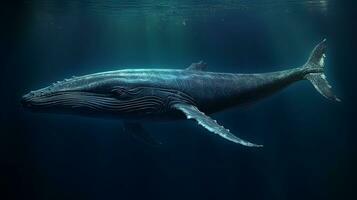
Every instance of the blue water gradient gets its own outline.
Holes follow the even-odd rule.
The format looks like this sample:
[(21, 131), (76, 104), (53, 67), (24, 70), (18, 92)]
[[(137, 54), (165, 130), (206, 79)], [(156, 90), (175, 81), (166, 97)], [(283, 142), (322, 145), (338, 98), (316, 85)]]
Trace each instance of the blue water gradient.
[[(273, 0), (261, 1), (116, 1), (45, 1), (32, 1), (11, 5), (5, 8), (4, 41), (1, 49), (3, 73), (1, 79), (1, 114), (0, 149), (1, 160), (0, 183), (5, 191), (0, 199), (188, 199), (272, 199), (276, 200), (295, 199), (340, 199), (353, 198), (353, 183), (356, 179), (355, 116), (356, 66), (354, 59), (353, 17), (349, 13), (353, 6), (332, 0), (288, 1)], [(157, 138), (163, 142), (162, 147), (154, 148), (146, 145), (123, 132), (121, 121), (116, 120), (52, 114), (34, 114), (21, 108), (19, 101), (22, 94), (72, 76), (117, 69), (138, 68), (186, 68), (193, 62), (205, 60), (210, 71), (248, 73), (277, 71), (303, 65), (314, 45), (326, 37), (329, 45), (326, 61), (326, 74), (337, 95), (342, 99), (342, 103), (330, 102), (318, 94), (308, 82), (300, 82), (270, 97), (256, 103), (214, 114), (212, 117), (241, 137), (258, 144), (263, 144), (264, 148), (249, 148), (229, 142), (206, 131), (191, 121), (182, 121), (158, 123), (145, 123), (145, 127)]]

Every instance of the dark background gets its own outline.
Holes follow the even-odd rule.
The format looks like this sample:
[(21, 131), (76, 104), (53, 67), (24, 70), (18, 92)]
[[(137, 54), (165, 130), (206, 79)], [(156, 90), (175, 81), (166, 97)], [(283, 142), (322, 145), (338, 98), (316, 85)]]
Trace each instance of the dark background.
[[(353, 199), (357, 172), (355, 117), (356, 85), (355, 25), (354, 5), (345, 1), (276, 1), (127, 1), (120, 3), (109, 1), (28, 1), (16, 3), (3, 3), (1, 7), (1, 64), (0, 189), (0, 199), (217, 199)], [(262, 149), (248, 148), (231, 143), (208, 133), (193, 122), (187, 121), (146, 124), (147, 130), (164, 143), (159, 149), (148, 146), (123, 133), (120, 121), (51, 114), (33, 114), (22, 109), (18, 101), (22, 94), (72, 76), (122, 68), (186, 68), (191, 63), (202, 59), (207, 62), (211, 71), (248, 73), (280, 70), (303, 64), (314, 45), (327, 37), (329, 48), (326, 63), (326, 73), (335, 92), (342, 99), (341, 103), (330, 102), (319, 95), (308, 82), (300, 82), (277, 94), (254, 104), (214, 114), (214, 118), (233, 132), (252, 142), (265, 145)]]

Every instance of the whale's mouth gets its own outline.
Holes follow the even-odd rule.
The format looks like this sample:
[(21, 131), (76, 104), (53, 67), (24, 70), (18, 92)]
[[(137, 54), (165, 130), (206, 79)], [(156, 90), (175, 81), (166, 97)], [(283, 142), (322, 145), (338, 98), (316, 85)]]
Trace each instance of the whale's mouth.
[(160, 98), (152, 96), (146, 96), (138, 97), (130, 99), (118, 99), (115, 95), (111, 94), (106, 94), (96, 93), (77, 91), (68, 91), (64, 92), (54, 92), (52, 93), (39, 95), (32, 92), (27, 94), (22, 97), (21, 102), (24, 107), (32, 111), (45, 112), (67, 111), (94, 112), (129, 113), (134, 112), (151, 112), (158, 109), (162, 107), (164, 102)]
[(62, 109), (67, 108), (71, 108), (73, 109), (79, 107), (83, 107), (95, 109), (99, 109), (100, 105), (113, 103), (118, 100), (107, 95), (86, 92), (70, 91), (64, 92), (57, 92), (39, 95), (33, 92), (31, 92), (23, 96), (21, 100), (23, 107), (36, 111), (45, 110), (43, 109), (60, 108)]

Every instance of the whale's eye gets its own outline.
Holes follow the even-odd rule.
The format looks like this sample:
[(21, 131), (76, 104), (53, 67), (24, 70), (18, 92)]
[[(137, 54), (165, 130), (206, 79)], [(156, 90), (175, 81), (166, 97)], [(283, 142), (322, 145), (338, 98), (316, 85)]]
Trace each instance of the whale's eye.
[(126, 89), (123, 87), (118, 86), (114, 87), (111, 91), (112, 95), (117, 98), (124, 98), (128, 96), (127, 89)]
[(112, 93), (120, 95), (118, 94), (121, 94), (125, 93), (125, 91), (127, 90), (122, 87), (117, 86), (115, 87), (111, 90)]

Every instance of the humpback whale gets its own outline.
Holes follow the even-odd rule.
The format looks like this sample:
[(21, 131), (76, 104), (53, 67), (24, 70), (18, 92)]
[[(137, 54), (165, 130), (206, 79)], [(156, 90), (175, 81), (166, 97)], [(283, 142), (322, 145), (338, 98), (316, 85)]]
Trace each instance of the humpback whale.
[(232, 107), (248, 103), (270, 95), (297, 81), (308, 80), (321, 95), (333, 101), (341, 101), (333, 93), (324, 73), (324, 62), (327, 45), (325, 38), (312, 51), (306, 63), (299, 67), (282, 71), (263, 73), (242, 74), (209, 72), (206, 64), (202, 62), (194, 63), (185, 69), (128, 69), (104, 72), (75, 77), (54, 83), (47, 87), (27, 93), (21, 98), (21, 102), (24, 107), (33, 111), (46, 112), (61, 112), (93, 116), (113, 117), (123, 120), (124, 126), (126, 130), (150, 143), (157, 143), (141, 125), (142, 121), (186, 119), (193, 119), (208, 131), (235, 143), (250, 147), (261, 147), (262, 145), (255, 144), (244, 140), (233, 134), (208, 115)]

